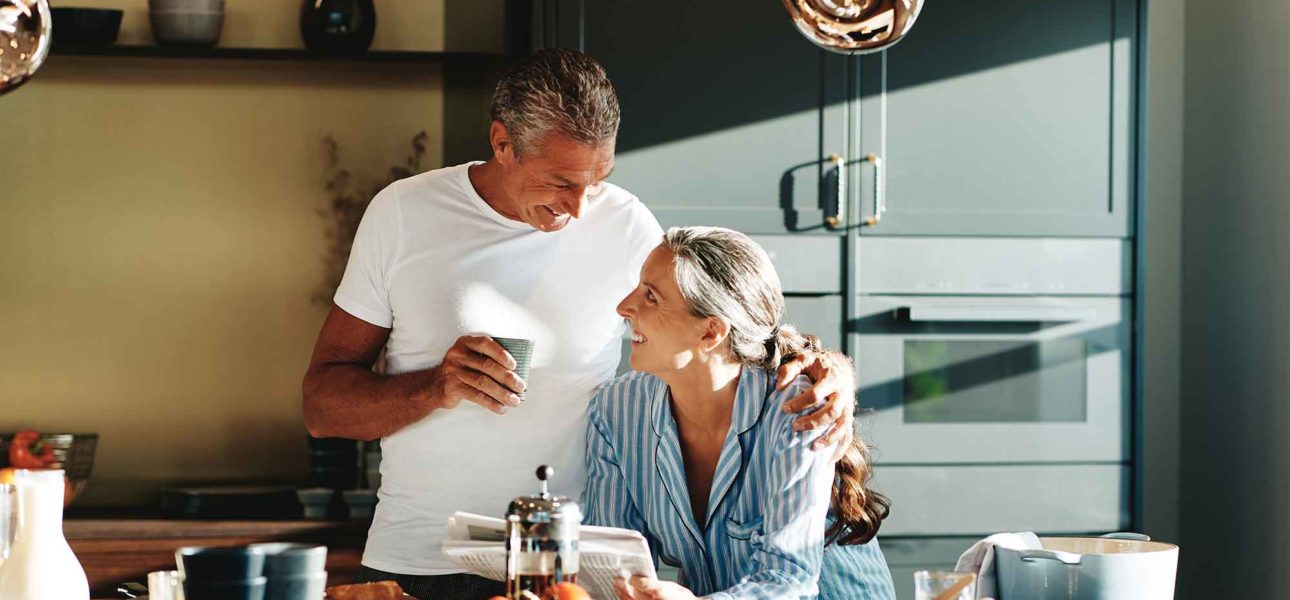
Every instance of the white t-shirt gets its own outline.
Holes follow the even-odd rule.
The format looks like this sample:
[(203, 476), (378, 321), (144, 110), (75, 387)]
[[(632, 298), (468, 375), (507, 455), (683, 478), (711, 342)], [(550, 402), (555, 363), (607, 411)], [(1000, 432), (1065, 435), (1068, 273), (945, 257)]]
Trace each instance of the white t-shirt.
[(457, 510), (501, 517), (514, 496), (537, 494), (536, 466), (547, 464), (555, 469), (551, 492), (577, 498), (583, 487), (584, 413), (596, 387), (613, 377), (619, 362), (624, 320), (615, 313), (616, 304), (636, 286), (645, 257), (661, 241), (662, 229), (646, 207), (629, 192), (608, 183), (588, 202), (583, 215), (558, 232), (546, 233), (500, 215), (479, 196), (468, 179), (468, 164), (439, 169), (393, 183), (374, 198), (361, 222), (335, 302), (342, 310), (377, 326), (391, 328), (387, 349), (388, 373), (397, 374), (434, 367), (462, 334), (534, 339), (534, 354), (524, 403), (499, 416), (467, 400), (451, 410), (439, 410), (383, 439), (379, 499), (362, 561), (367, 567), (400, 574), (431, 575), (458, 572), (440, 554), (447, 516)]

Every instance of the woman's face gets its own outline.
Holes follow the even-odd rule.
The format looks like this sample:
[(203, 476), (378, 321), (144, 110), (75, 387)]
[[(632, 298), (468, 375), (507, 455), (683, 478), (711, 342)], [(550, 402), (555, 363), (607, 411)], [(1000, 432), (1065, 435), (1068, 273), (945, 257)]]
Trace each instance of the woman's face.
[(675, 280), (673, 260), (675, 255), (664, 245), (660, 245), (650, 254), (642, 268), (640, 284), (617, 306), (617, 312), (629, 322), (633, 336), (630, 364), (633, 369), (657, 375), (679, 370), (689, 364), (702, 351), (705, 336), (709, 329), (709, 319), (696, 317), (690, 312)]

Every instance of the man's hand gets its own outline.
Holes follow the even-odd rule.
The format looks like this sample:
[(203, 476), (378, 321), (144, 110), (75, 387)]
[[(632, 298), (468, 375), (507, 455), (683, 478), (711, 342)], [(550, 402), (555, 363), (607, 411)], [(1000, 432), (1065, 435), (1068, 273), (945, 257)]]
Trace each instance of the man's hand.
[(815, 407), (811, 412), (798, 418), (794, 423), (794, 430), (804, 431), (832, 424), (832, 429), (822, 436), (811, 447), (818, 451), (830, 446), (834, 447), (834, 460), (840, 459), (850, 445), (854, 434), (855, 388), (855, 375), (849, 358), (839, 353), (820, 353), (808, 352), (799, 355), (779, 366), (776, 389), (783, 390), (800, 374), (806, 374), (814, 383), (813, 387), (783, 404), (783, 410), (789, 414)]
[(517, 406), (523, 401), (515, 394), (524, 392), (526, 385), (512, 370), (516, 367), (516, 362), (504, 348), (488, 337), (463, 336), (458, 339), (445, 355), (443, 362), (432, 370), (431, 390), (432, 398), (436, 399), (438, 408), (453, 409), (463, 400), (471, 401), (497, 414), (505, 414), (507, 407)]
[(620, 578), (615, 581), (615, 591), (619, 600), (696, 600), (696, 596), (688, 589), (676, 583), (638, 576), (634, 576), (629, 580)]

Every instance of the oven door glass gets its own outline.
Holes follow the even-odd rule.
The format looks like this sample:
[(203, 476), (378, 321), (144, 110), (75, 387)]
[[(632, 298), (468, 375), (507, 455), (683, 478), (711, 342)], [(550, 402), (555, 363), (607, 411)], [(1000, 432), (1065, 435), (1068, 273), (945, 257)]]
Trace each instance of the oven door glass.
[(1086, 367), (1088, 348), (1085, 339), (1067, 339), (1039, 341), (980, 341), (916, 340), (904, 342), (903, 420), (908, 423), (1027, 422), (1064, 422), (1085, 421), (1087, 416)]

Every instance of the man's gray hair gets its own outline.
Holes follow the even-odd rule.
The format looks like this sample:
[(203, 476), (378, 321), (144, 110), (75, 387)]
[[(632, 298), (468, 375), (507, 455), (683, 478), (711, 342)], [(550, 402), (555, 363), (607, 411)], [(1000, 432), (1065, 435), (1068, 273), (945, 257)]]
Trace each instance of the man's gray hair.
[(798, 333), (793, 326), (781, 323), (785, 307), (781, 284), (772, 262), (764, 250), (748, 236), (729, 229), (713, 227), (669, 228), (664, 237), (664, 243), (674, 255), (674, 278), (693, 315), (700, 318), (715, 317), (725, 320), (730, 326), (729, 345), (732, 358), (745, 365), (769, 369), (777, 367), (786, 356), (808, 350), (819, 351), (819, 339)]
[(543, 49), (516, 62), (497, 84), (492, 99), (491, 118), (505, 125), (518, 156), (537, 152), (540, 141), (550, 133), (559, 132), (582, 144), (596, 145), (616, 138), (620, 117), (619, 103), (614, 89), (603, 67), (589, 56), (570, 49)]

